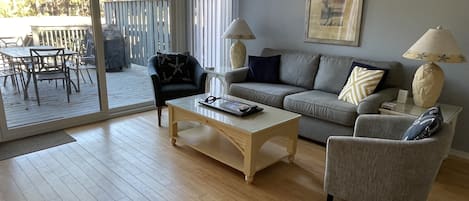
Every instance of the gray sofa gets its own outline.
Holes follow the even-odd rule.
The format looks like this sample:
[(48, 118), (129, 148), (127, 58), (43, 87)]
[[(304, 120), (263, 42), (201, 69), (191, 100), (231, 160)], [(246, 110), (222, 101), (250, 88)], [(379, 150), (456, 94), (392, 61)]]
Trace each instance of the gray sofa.
[[(267, 48), (262, 51), (262, 56), (268, 56), (281, 55), (279, 83), (267, 83), (245, 82), (249, 67), (244, 67), (230, 72), (225, 75), (225, 80), (228, 86), (228, 94), (301, 114), (299, 135), (320, 142), (325, 143), (330, 135), (352, 136), (355, 120), (361, 114), (367, 114), (378, 113), (378, 109), (381, 103), (395, 99), (403, 76), (402, 64), (395, 62), (381, 62), (341, 56), (323, 55), (292, 50), (276, 50)], [(338, 100), (338, 96), (348, 77), (353, 60), (354, 61), (378, 67), (388, 70), (382, 89), (369, 96), (357, 106), (353, 104)]]

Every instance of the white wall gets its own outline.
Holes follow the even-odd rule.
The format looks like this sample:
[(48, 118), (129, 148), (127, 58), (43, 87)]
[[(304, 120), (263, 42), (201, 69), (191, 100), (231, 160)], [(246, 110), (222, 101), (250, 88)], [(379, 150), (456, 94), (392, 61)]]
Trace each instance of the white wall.
[[(258, 55), (264, 47), (306, 50), (323, 53), (358, 57), (377, 60), (399, 61), (405, 66), (406, 72), (404, 88), (409, 88), (412, 80), (414, 71), (422, 62), (404, 59), (400, 56), (429, 28), (441, 25), (452, 32), (465, 56), (469, 59), (469, 26), (467, 22), (469, 18), (469, 0), (453, 0), (449, 1), (435, 0), (364, 0), (361, 37), (360, 47), (353, 47), (308, 43), (304, 43), (305, 0), (241, 0), (239, 9), (240, 17), (246, 19), (258, 39), (245, 42), (249, 55)], [(446, 75), (446, 82), (440, 99), (440, 103), (445, 103), (463, 106), (465, 110), (460, 114), (453, 146), (453, 148), (469, 153), (469, 63), (450, 64), (440, 63)]]

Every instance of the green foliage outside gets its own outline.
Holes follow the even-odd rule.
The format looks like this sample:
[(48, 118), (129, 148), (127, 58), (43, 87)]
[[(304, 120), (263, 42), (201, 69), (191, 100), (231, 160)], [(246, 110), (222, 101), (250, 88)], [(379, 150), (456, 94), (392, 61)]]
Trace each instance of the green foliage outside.
[(0, 18), (14, 17), (37, 16), (90, 16), (89, 1), (91, 0), (0, 0)]

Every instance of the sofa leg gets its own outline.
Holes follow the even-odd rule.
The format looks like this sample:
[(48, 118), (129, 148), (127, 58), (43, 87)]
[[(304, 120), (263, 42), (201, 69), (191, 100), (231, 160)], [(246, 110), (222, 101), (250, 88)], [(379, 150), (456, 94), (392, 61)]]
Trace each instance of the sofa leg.
[(327, 196), (327, 201), (333, 201), (333, 196), (329, 194)]
[(161, 120), (162, 106), (158, 106), (157, 109), (158, 122), (158, 126), (161, 127)]

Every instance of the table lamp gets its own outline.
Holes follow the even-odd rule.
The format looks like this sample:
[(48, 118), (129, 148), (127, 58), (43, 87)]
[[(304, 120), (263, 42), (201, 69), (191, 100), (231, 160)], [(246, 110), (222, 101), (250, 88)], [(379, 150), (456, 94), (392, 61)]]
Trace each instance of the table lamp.
[(465, 57), (463, 55), (450, 31), (439, 26), (436, 28), (431, 28), (404, 53), (402, 57), (415, 60), (421, 60), (429, 62), (419, 67), (415, 73), (412, 85), (414, 104), (421, 107), (430, 107), (435, 105), (442, 91), (444, 80), (444, 74), (441, 68), (433, 62), (454, 63), (462, 63), (466, 61)]
[(245, 45), (241, 42), (241, 38), (242, 39), (248, 40), (255, 39), (255, 36), (244, 19), (243, 19), (238, 18), (233, 21), (232, 22), (222, 36), (223, 38), (230, 39), (237, 39), (232, 45), (230, 50), (231, 62), (232, 69), (237, 68), (244, 66), (244, 64), (246, 56), (246, 49)]

